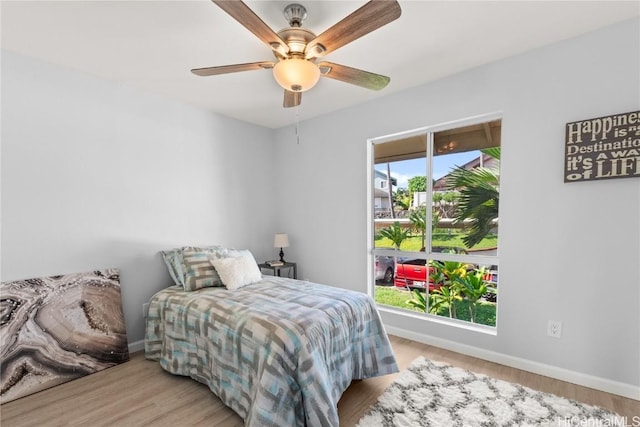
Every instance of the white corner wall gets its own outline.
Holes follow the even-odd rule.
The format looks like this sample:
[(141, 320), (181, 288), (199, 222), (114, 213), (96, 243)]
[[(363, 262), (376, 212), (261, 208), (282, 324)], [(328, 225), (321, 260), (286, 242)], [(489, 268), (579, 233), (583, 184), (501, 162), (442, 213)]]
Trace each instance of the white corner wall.
[[(452, 344), (457, 349), (605, 389), (640, 399), (640, 178), (634, 178), (565, 184), (563, 180), (564, 126), (569, 122), (640, 109), (640, 27), (638, 18), (518, 56), (496, 62), (383, 99), (300, 123), (300, 141), (297, 145), (292, 127), (280, 129), (277, 134), (277, 182), (288, 183), (279, 190), (278, 205), (287, 207), (277, 217), (277, 226), (289, 233), (291, 258), (299, 262), (299, 276), (366, 293), (366, 209), (366, 139), (491, 112), (503, 111), (500, 223), (500, 285), (497, 335), (489, 335), (385, 312), (381, 313), (387, 326), (396, 333), (441, 344)], [(545, 335), (548, 319), (563, 321), (563, 337), (556, 340)]]
[(1, 281), (114, 267), (120, 268), (123, 304), (129, 343), (144, 339), (142, 305), (158, 290), (172, 283), (158, 251), (188, 244), (219, 244), (252, 250), (258, 259), (271, 257), (275, 206), (272, 201), (273, 151), (273, 131), (230, 119), (126, 86), (3, 51), (2, 55), (1, 236)]

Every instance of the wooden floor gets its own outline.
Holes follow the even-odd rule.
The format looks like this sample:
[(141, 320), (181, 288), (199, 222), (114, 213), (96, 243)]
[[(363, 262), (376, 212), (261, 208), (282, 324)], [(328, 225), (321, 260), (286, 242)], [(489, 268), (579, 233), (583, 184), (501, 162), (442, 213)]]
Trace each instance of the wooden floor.
[[(2, 427), (23, 426), (187, 426), (203, 425), (221, 427), (242, 426), (243, 422), (235, 413), (223, 405), (206, 386), (188, 378), (175, 376), (164, 372), (158, 363), (144, 359), (143, 353), (135, 353), (129, 362), (65, 384), (5, 404), (0, 407), (0, 423)], [(632, 424), (633, 419), (640, 420), (640, 402), (633, 400), (533, 374), (401, 338), (390, 336), (400, 370), (405, 369), (414, 359), (420, 355), (494, 377), (522, 384), (531, 388), (552, 393), (609, 409), (628, 417), (628, 422)], [(341, 426), (353, 426), (398, 374), (355, 382), (345, 392), (338, 406)]]

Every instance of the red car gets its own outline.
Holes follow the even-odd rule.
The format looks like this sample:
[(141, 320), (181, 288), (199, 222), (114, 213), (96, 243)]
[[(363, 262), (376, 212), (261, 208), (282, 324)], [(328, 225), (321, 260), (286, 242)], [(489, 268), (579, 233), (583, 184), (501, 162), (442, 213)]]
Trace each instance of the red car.
[[(429, 273), (427, 275), (426, 260), (422, 259), (400, 260), (397, 261), (394, 283), (395, 287), (406, 289), (426, 289), (427, 277), (431, 275), (434, 271), (433, 267), (428, 267)], [(429, 278), (429, 291), (432, 291), (437, 287)], [(438, 288), (441, 285), (437, 285)]]
[[(412, 259), (406, 260), (398, 259), (396, 267), (394, 282), (395, 287), (406, 289), (426, 289), (427, 279), (429, 283), (429, 293), (439, 287), (443, 284), (434, 283), (430, 277), (434, 272), (434, 268), (429, 265), (427, 273), (426, 260), (422, 259)], [(498, 272), (493, 266), (485, 275), (484, 280), (490, 283), (494, 286), (497, 284)]]

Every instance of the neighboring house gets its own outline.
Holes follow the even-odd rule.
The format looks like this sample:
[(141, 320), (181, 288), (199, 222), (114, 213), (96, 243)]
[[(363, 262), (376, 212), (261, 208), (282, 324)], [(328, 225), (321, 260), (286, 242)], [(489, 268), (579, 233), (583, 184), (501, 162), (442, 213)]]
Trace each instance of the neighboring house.
[(412, 202), (412, 207), (415, 208), (426, 205), (427, 201), (427, 199), (426, 192), (415, 192), (413, 193)]
[[(470, 170), (480, 167), (485, 167), (489, 168), (496, 167), (498, 163), (498, 160), (488, 155), (484, 154), (460, 166), (465, 169)], [(443, 192), (447, 191), (447, 181), (450, 174), (446, 174), (434, 182), (433, 186), (434, 192)], [(412, 207), (417, 207), (427, 204), (426, 196), (426, 192), (414, 192), (412, 200)]]
[[(460, 166), (467, 170), (471, 170), (480, 167), (492, 168), (497, 166), (498, 160), (486, 154), (482, 154), (482, 155)], [(434, 191), (447, 191), (447, 180), (450, 174), (446, 174), (434, 182)]]
[[(383, 213), (390, 212), (391, 206), (389, 199), (388, 191), (389, 179), (386, 173), (381, 171), (375, 170), (374, 191), (374, 208), (376, 213)], [(397, 183), (397, 179), (392, 177), (391, 178), (391, 185), (396, 187)]]
[(380, 189), (377, 186), (374, 190), (374, 208), (376, 213), (382, 213), (390, 211), (390, 206), (388, 194), (387, 190)]

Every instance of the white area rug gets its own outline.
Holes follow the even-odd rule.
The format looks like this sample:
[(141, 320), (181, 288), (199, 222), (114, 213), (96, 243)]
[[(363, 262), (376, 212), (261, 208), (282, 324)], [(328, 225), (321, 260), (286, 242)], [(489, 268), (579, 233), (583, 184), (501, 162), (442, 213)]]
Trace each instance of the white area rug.
[(394, 382), (388, 387), (368, 413), (359, 422), (357, 427), (422, 426), (471, 426), (475, 427), (484, 426), (626, 426), (626, 418), (609, 411), (550, 394), (539, 392), (523, 386), (478, 374), (440, 362), (434, 362), (421, 357), (412, 362), (408, 369), (400, 373)]

